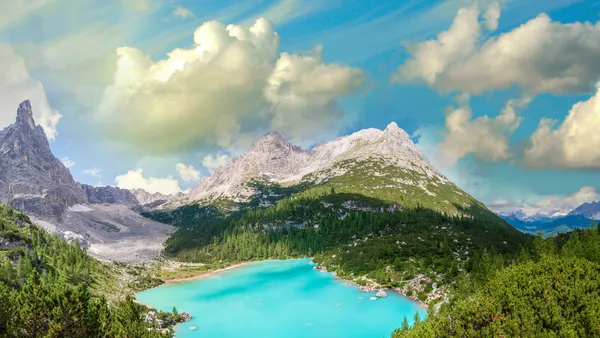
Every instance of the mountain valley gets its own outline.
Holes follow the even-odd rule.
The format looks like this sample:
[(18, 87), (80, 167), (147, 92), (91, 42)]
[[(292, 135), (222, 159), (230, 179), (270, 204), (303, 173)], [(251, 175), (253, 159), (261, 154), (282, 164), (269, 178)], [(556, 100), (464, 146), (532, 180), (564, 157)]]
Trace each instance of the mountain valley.
[[(55, 259), (42, 243), (50, 242), (79, 261), (82, 270), (72, 271), (61, 265), (58, 275), (69, 279), (60, 288), (70, 289), (84, 282), (92, 286), (95, 299), (109, 298), (115, 314), (97, 322), (109, 322), (113, 333), (125, 330), (118, 311), (134, 311), (129, 327), (137, 332), (156, 327), (138, 321), (152, 309), (133, 304), (126, 294), (160, 284), (160, 276), (167, 280), (200, 275), (239, 264), (263, 260), (311, 257), (317, 270), (332, 272), (336, 277), (365, 291), (393, 290), (430, 309), (427, 322), (414, 321), (415, 331), (408, 330), (408, 323), (394, 333), (395, 337), (409, 336), (420, 330), (434, 330), (428, 325), (464, 325), (461, 321), (449, 323), (438, 317), (468, 305), (467, 296), (502, 298), (495, 292), (494, 283), (514, 284), (523, 276), (535, 275), (548, 266), (576, 266), (589, 272), (591, 279), (598, 270), (594, 238), (600, 236), (590, 218), (598, 214), (597, 203), (585, 204), (565, 216), (526, 215), (522, 212), (498, 215), (450, 181), (432, 166), (403, 130), (392, 122), (384, 130), (366, 129), (307, 150), (291, 144), (278, 133), (272, 131), (261, 138), (244, 154), (217, 169), (189, 192), (168, 195), (108, 186), (98, 187), (77, 183), (66, 168), (52, 153), (43, 131), (33, 120), (29, 101), (19, 105), (16, 123), (0, 132), (0, 169), (0, 198), (10, 206), (0, 210), (6, 215), (0, 235), (0, 254), (5, 261), (0, 280), (14, 274), (13, 269), (38, 256), (48, 260)], [(39, 270), (55, 283), (61, 283), (45, 271), (50, 260), (29, 268), (33, 277)], [(478, 336), (487, 324), (477, 329), (453, 329), (437, 332), (472, 332), (465, 336)], [(16, 298), (29, 284), (15, 284), (8, 292)], [(17, 331), (22, 322), (0, 322), (0, 334), (7, 326)], [(587, 288), (592, 296), (596, 291), (583, 276), (577, 288)], [(180, 316), (162, 313), (162, 317), (173, 325)], [(540, 230), (553, 237), (546, 239), (532, 235)], [(547, 272), (568, 280), (560, 271), (551, 269)], [(162, 327), (156, 335), (168, 334), (171, 326)], [(587, 230), (572, 231), (574, 227), (591, 227)], [(507, 281), (497, 277), (506, 271)], [(10, 307), (21, 306), (16, 300)]]

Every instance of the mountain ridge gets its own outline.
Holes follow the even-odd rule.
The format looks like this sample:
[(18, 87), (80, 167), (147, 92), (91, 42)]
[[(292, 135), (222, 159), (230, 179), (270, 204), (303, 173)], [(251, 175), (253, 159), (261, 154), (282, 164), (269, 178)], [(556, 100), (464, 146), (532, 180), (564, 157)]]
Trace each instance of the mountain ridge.
[[(373, 179), (362, 188), (375, 190), (388, 189), (404, 189), (407, 195), (428, 195), (435, 198), (443, 189), (458, 194), (445, 202), (447, 206), (441, 205), (442, 209), (456, 211), (456, 207), (447, 207), (458, 201), (460, 205), (465, 199), (475, 200), (452, 183), (436, 169), (410, 139), (407, 133), (393, 121), (383, 130), (372, 128), (362, 130), (316, 146), (309, 150), (293, 145), (276, 132), (266, 134), (254, 143), (247, 152), (235, 158), (230, 162), (216, 169), (211, 176), (205, 178), (185, 196), (165, 204), (166, 209), (188, 204), (209, 204), (221, 200), (227, 200), (234, 204), (248, 202), (258, 198), (266, 205), (278, 199), (270, 197), (268, 203), (259, 196), (273, 197), (273, 193), (269, 191), (269, 187), (284, 188), (296, 191), (333, 182), (343, 177), (349, 177), (362, 171), (363, 176)], [(377, 186), (375, 181), (379, 181), (383, 185)]]

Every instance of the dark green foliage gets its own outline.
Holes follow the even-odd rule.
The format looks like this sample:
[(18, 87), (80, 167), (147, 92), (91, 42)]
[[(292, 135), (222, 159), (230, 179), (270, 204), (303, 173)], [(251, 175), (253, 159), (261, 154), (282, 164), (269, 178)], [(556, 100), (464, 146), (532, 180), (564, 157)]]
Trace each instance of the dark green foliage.
[[(90, 257), (76, 245), (70, 245), (60, 238), (51, 236), (34, 226), (22, 215), (0, 204), (0, 223), (3, 229), (0, 235), (3, 239), (20, 245), (8, 251), (0, 251), (0, 337), (133, 337), (166, 337), (170, 335), (148, 330), (142, 319), (142, 308), (129, 297), (122, 301), (109, 305), (103, 297), (95, 294), (91, 288), (97, 284), (94, 276), (108, 278), (101, 275), (107, 271), (101, 263)], [(22, 226), (14, 225), (19, 220)]]
[(413, 330), (406, 330), (403, 325), (393, 334), (393, 338), (416, 337), (595, 337), (600, 337), (600, 245), (600, 235), (597, 228), (586, 230), (579, 230), (554, 238), (544, 239), (538, 236), (531, 246), (531, 253), (524, 250), (512, 264), (503, 259), (502, 255), (485, 253), (478, 261), (479, 268), (473, 270), (472, 274), (464, 277), (457, 288), (454, 299), (437, 313), (431, 313), (425, 322), (415, 324)]
[[(431, 271), (451, 279), (457, 277), (465, 259), (486, 249), (494, 247), (496, 251), (516, 255), (533, 237), (523, 234), (504, 222), (493, 217), (472, 218), (446, 215), (421, 207), (404, 210), (378, 199), (358, 194), (343, 193), (325, 185), (280, 200), (277, 204), (266, 208), (247, 208), (225, 216), (221, 214), (208, 218), (204, 207), (187, 206), (168, 213), (156, 213), (148, 215), (158, 220), (177, 220), (179, 229), (168, 241), (165, 252), (179, 260), (212, 264), (223, 264), (253, 260), (312, 256), (316, 262), (336, 271), (342, 277), (366, 275), (384, 285), (395, 286), (403, 280), (410, 279), (421, 271)], [(453, 252), (459, 253), (463, 261), (459, 262)]]

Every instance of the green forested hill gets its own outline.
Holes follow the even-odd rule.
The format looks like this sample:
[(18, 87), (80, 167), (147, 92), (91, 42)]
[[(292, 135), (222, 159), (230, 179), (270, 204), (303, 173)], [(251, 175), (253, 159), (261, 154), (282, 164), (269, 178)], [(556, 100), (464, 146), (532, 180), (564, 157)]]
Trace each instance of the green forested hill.
[(533, 237), (519, 232), (484, 208), (477, 207), (477, 211), (465, 210), (465, 213), (479, 213), (479, 217), (450, 216), (419, 206), (403, 209), (398, 204), (374, 197), (340, 191), (332, 186), (310, 188), (287, 197), (268, 207), (247, 206), (239, 211), (228, 214), (217, 212), (212, 207), (186, 206), (170, 212), (155, 212), (146, 215), (176, 225), (180, 229), (167, 241), (166, 254), (179, 260), (225, 265), (241, 261), (309, 256), (338, 275), (361, 284), (377, 283), (388, 287), (401, 288), (420, 275), (428, 284), (406, 292), (425, 302), (434, 284), (439, 287), (451, 282), (464, 270), (469, 269), (469, 260), (476, 259), (485, 249), (516, 256)]
[(462, 278), (460, 287), (455, 292), (456, 297), (438, 313), (430, 314), (427, 320), (410, 329), (406, 324), (394, 334), (392, 338), (427, 337), (600, 337), (600, 254), (600, 227), (586, 230), (578, 230), (557, 238), (542, 239), (541, 235), (534, 241), (529, 251), (524, 251), (516, 261), (503, 261), (501, 256), (491, 257), (483, 262), (474, 274)]
[(171, 336), (148, 330), (147, 324), (142, 321), (142, 308), (129, 297), (109, 303), (102, 294), (108, 289), (114, 289), (118, 278), (109, 267), (90, 257), (76, 245), (72, 245), (57, 237), (49, 235), (31, 223), (27, 217), (4, 205), (0, 206), (0, 337), (166, 337)]

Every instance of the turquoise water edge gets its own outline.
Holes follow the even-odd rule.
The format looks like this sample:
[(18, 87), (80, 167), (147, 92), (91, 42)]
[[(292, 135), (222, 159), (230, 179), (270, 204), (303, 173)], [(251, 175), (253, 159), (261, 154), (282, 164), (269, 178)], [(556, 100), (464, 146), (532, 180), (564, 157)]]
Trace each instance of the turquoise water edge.
[[(160, 286), (137, 294), (136, 298), (142, 303), (161, 310), (170, 312), (174, 306), (181, 312), (190, 313), (193, 317), (192, 321), (177, 325), (176, 338), (201, 337), (231, 338), (236, 337), (256, 338), (275, 337), (298, 338), (319, 337), (382, 337), (389, 338), (393, 330), (400, 326), (405, 316), (411, 324), (417, 311), (422, 319), (426, 317), (426, 310), (415, 302), (393, 292), (388, 292), (388, 298), (369, 300), (376, 293), (363, 293), (356, 287), (339, 281), (330, 273), (325, 273), (314, 270), (310, 258), (297, 260), (263, 261), (215, 274), (198, 280)], [(193, 325), (198, 329), (189, 330)]]

